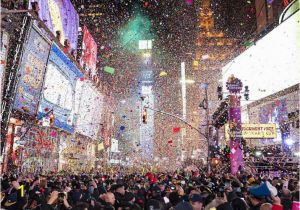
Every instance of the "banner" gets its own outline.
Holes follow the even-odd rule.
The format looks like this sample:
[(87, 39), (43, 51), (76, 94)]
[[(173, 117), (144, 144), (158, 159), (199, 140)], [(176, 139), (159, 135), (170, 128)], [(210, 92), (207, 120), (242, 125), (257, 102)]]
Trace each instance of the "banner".
[[(276, 124), (242, 124), (241, 127), (241, 137), (245, 138), (246, 139), (273, 139), (277, 137)], [(227, 142), (229, 139), (230, 130), (228, 124), (226, 124), (225, 127), (225, 135)], [(236, 135), (233, 133), (231, 133), (231, 135)]]
[(55, 116), (54, 125), (55, 127), (60, 128), (68, 132), (73, 133), (74, 131), (74, 119), (75, 97), (75, 91), (77, 80), (83, 76), (83, 75), (72, 61), (60, 50), (56, 44), (53, 44), (50, 54), (45, 79), (43, 95), (39, 108), (39, 117), (41, 117), (51, 110), (53, 110), (54, 118)]
[(96, 75), (96, 70), (97, 52), (97, 45), (92, 36), (88, 30), (86, 26), (84, 26), (83, 29), (82, 51), (82, 55), (80, 61), (80, 63), (84, 68), (89, 70), (90, 71), (91, 71), (92, 76), (95, 75)]
[[(68, 39), (70, 43), (72, 49), (77, 49), (78, 35), (79, 21), (79, 17), (70, 0), (39, 0), (38, 3), (39, 9), (38, 13), (40, 18), (53, 33), (55, 36), (57, 31), (60, 31), (61, 35), (61, 43), (64, 44), (64, 39)], [(29, 9), (32, 9), (31, 4), (29, 4)], [(37, 0), (30, 0), (30, 2), (34, 2)]]
[(14, 104), (14, 109), (24, 112), (30, 115), (35, 115), (37, 110), (44, 78), (45, 71), (50, 50), (51, 44), (46, 41), (39, 33), (35, 28), (36, 27), (31, 27), (28, 38), (24, 45), (23, 53), (21, 61), (18, 72), (19, 78)]

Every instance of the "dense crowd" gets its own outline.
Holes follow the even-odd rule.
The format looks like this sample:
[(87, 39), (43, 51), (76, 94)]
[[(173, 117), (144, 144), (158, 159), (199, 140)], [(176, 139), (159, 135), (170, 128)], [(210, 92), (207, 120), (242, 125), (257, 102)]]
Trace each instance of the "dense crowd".
[(32, 175), (16, 177), (12, 175), (3, 175), (1, 178), (1, 208), (9, 210), (29, 209), (32, 210), (62, 210), (66, 209), (79, 210), (93, 210), (112, 209), (121, 210), (125, 209), (134, 210), (144, 209), (149, 210), (223, 210), (294, 210), (299, 209), (299, 174), (288, 175), (284, 174), (274, 177), (270, 175), (252, 175), (246, 172), (239, 173), (235, 176), (228, 174), (217, 173), (209, 175), (205, 173), (194, 172), (190, 173), (183, 172), (165, 173), (149, 173), (142, 175), (137, 173), (128, 175), (118, 174), (111, 175), (95, 174), (88, 174), (72, 175), (68, 174), (60, 175), (53, 173), (45, 175), (34, 176)]

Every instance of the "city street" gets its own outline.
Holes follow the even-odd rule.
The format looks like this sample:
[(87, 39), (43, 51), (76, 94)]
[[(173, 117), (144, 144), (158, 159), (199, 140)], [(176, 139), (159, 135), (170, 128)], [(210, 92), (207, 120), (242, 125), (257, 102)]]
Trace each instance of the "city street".
[(2, 0), (0, 4), (1, 11), (0, 72), (0, 111), (1, 126), (0, 157), (1, 201), (0, 210), (96, 210), (100, 209), (137, 210), (299, 210), (299, 170), (300, 162), (299, 127), (300, 43), (299, 35), (300, 21), (300, 0), (160, 0)]

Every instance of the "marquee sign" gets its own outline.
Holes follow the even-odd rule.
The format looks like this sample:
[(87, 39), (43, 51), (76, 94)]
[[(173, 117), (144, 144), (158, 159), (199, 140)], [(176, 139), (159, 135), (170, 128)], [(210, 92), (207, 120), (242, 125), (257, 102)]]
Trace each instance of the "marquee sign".
[(273, 139), (277, 137), (276, 126), (276, 124), (271, 124), (273, 123), (269, 124), (242, 124), (241, 128), (241, 132), (236, 132), (238, 133), (232, 132), (230, 132), (230, 129), (228, 124), (225, 125), (225, 136), (226, 140), (230, 140), (230, 136), (234, 136), (237, 135), (238, 137), (242, 137), (246, 139)]

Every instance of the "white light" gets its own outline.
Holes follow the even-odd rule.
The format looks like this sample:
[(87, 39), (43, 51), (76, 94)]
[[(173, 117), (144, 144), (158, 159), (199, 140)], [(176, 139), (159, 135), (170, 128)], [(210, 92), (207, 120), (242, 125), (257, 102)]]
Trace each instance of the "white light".
[[(191, 84), (195, 83), (195, 81), (190, 79), (186, 79), (185, 82), (187, 84)], [(183, 83), (182, 79), (181, 81), (180, 79), (180, 83)]]
[(300, 152), (295, 152), (294, 155), (300, 157)]
[(285, 140), (285, 142), (288, 146), (292, 146), (294, 144), (294, 140), (290, 138), (289, 138)]
[(139, 40), (139, 49), (142, 50), (152, 49), (152, 40)]
[(255, 156), (261, 156), (262, 154), (262, 152), (260, 151), (256, 151), (255, 154)]
[(152, 90), (152, 86), (142, 86), (142, 94), (151, 94)]
[(147, 52), (149, 53), (143, 53), (143, 57), (147, 58), (151, 57), (151, 53)]
[(123, 104), (126, 103), (126, 100), (121, 100), (122, 105)]

